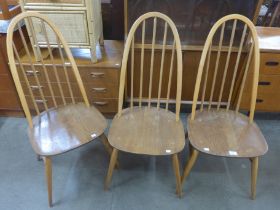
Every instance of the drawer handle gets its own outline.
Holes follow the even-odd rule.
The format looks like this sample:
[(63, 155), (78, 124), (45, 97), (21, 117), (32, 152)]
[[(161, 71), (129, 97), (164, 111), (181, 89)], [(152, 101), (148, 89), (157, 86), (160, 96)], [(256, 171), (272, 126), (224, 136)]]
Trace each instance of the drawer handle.
[(36, 99), (35, 102), (38, 103), (42, 103), (46, 102), (47, 104), (48, 100), (42, 100)]
[(39, 71), (35, 71), (35, 72), (32, 70), (27, 70), (26, 73), (27, 76), (34, 76), (35, 74), (38, 75), (40, 74)]
[(105, 73), (99, 72), (92, 72), (91, 75), (93, 78), (99, 78), (104, 77)]
[(257, 83), (259, 84), (258, 85), (266, 86), (271, 85), (271, 82), (261, 81)]
[(107, 92), (107, 88), (92, 88), (92, 91), (95, 92), (102, 93)]
[(29, 87), (33, 90), (35, 90), (42, 89), (43, 87), (44, 86), (39, 86), (33, 85)]
[(108, 104), (108, 102), (93, 102), (95, 105), (100, 106), (104, 106)]
[(267, 66), (278, 66), (279, 64), (279, 62), (275, 61), (269, 61), (265, 63)]
[(258, 103), (262, 103), (263, 101), (263, 99), (256, 99), (257, 104)]

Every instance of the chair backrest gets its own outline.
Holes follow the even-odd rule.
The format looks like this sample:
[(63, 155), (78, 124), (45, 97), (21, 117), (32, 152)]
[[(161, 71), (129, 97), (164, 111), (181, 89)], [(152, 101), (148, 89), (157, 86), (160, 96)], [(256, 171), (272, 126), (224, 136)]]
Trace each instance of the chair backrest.
[[(224, 17), (217, 21), (209, 33), (203, 49), (197, 75), (194, 93), (191, 117), (192, 121), (195, 117), (199, 96), (201, 97), (200, 103), (201, 101), (200, 112), (204, 109), (206, 104), (208, 110), (215, 108), (219, 110), (222, 106), (226, 106), (226, 110), (228, 110), (234, 106), (237, 113), (239, 110), (243, 91), (248, 75), (248, 71), (252, 65), (253, 77), (250, 110), (250, 123), (253, 119), (256, 101), (257, 87), (259, 72), (259, 48), (256, 30), (254, 24), (247, 18), (241, 15), (233, 14)], [(224, 46), (223, 43), (225, 29), (231, 29), (230, 35), (229, 46)], [(215, 56), (213, 56), (213, 39), (215, 35), (218, 35), (218, 48)], [(221, 53), (222, 49), (226, 49), (226, 59), (225, 64), (221, 66)], [(237, 46), (237, 52), (236, 56), (231, 58), (234, 43), (238, 43)], [(209, 69), (209, 64), (214, 62), (214, 69)], [(234, 65), (233, 72), (228, 71), (230, 65)], [(226, 84), (228, 88), (228, 95), (224, 95)], [(244, 62), (240, 62), (241, 58), (245, 54)], [(208, 79), (210, 74), (210, 70), (212, 70), (212, 78)], [(220, 80), (220, 84), (216, 83), (218, 77)], [(238, 29), (241, 33), (235, 33)], [(214, 92), (217, 97), (214, 100)], [(239, 40), (236, 42), (235, 37)], [(235, 62), (231, 62), (233, 58)], [(236, 96), (233, 95), (236, 91)], [(224, 100), (222, 103), (222, 97)], [(211, 90), (207, 92), (206, 90)]]
[[(176, 119), (179, 120), (180, 104), (181, 100), (182, 78), (182, 58), (181, 45), (178, 32), (175, 25), (171, 19), (162, 13), (156, 12), (149, 12), (139, 17), (134, 23), (131, 28), (126, 41), (122, 62), (119, 93), (118, 114), (120, 117), (122, 111), (125, 86), (131, 89), (127, 91), (130, 98), (130, 107), (132, 110), (135, 102), (140, 107), (147, 103), (148, 108), (150, 108), (152, 103), (156, 103), (159, 110), (161, 103), (165, 103), (165, 108), (168, 109), (168, 105), (170, 102), (171, 83), (176, 79), (177, 80), (176, 99)], [(146, 40), (145, 37), (147, 33), (152, 33), (152, 40)], [(137, 62), (135, 58), (135, 53), (139, 53), (140, 57), (140, 61)], [(126, 76), (130, 78), (130, 84), (126, 84)], [(143, 85), (143, 79), (146, 84), (148, 83), (148, 87)], [(130, 68), (129, 75), (127, 73), (127, 69)], [(148, 24), (152, 25), (152, 27), (146, 27)], [(173, 72), (176, 67), (177, 71)], [(166, 56), (167, 52), (170, 56)], [(135, 43), (139, 40), (140, 43)], [(151, 28), (152, 31), (148, 30)], [(128, 63), (130, 64), (128, 68)]]
[[(71, 52), (66, 42), (58, 28), (45, 16), (41, 14), (33, 12), (24, 12), (14, 18), (9, 26), (7, 38), (7, 48), (9, 63), (12, 75), (22, 106), (30, 127), (33, 126), (31, 114), (35, 111), (37, 115), (44, 111), (48, 111), (50, 108), (71, 103), (82, 102), (89, 106), (88, 99), (77, 67)], [(41, 29), (40, 36), (45, 38), (44, 44), (37, 43), (36, 33), (32, 23), (34, 21), (39, 21), (41, 24)], [(18, 31), (22, 44), (14, 43), (13, 38), (15, 31)], [(56, 46), (50, 45), (48, 36), (51, 35), (55, 35), (57, 41)], [(22, 23), (23, 21), (30, 26), (29, 37)], [(17, 49), (17, 46), (23, 46), (23, 49)], [(53, 55), (56, 51), (58, 55)]]

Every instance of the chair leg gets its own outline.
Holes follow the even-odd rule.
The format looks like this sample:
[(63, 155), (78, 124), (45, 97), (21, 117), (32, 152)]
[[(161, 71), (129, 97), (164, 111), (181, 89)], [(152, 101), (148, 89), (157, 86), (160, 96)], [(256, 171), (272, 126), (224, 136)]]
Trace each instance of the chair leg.
[(191, 157), (194, 150), (193, 145), (192, 147), (191, 143), (189, 143), (189, 161)]
[(113, 172), (116, 162), (118, 154), (118, 150), (115, 148), (114, 147), (112, 152), (109, 166), (106, 179), (105, 181), (105, 185), (104, 187), (106, 191), (108, 189), (111, 182)]
[(180, 168), (178, 157), (178, 154), (173, 154), (172, 157), (173, 167), (176, 179), (176, 193), (180, 198), (182, 195), (181, 179)]
[(258, 157), (254, 157), (253, 159), (252, 157), (251, 168), (251, 198), (254, 200), (256, 196), (256, 185), (257, 181), (258, 169)]
[(52, 204), (52, 162), (51, 157), (45, 157), (45, 171), (47, 184), (48, 194), (48, 199), (49, 205), (51, 208)]
[(181, 181), (181, 185), (183, 185), (183, 183), (186, 177), (188, 177), (189, 174), (198, 156), (199, 152), (195, 149), (194, 148), (191, 156), (190, 159), (189, 159), (187, 164), (184, 170), (184, 171)]
[[(110, 157), (112, 154), (113, 149), (112, 147), (109, 143), (107, 138), (105, 134), (102, 134), (100, 137), (103, 144), (105, 148), (105, 149), (109, 155)], [(115, 166), (117, 170), (119, 167), (119, 163), (117, 159), (116, 161), (116, 165)]]

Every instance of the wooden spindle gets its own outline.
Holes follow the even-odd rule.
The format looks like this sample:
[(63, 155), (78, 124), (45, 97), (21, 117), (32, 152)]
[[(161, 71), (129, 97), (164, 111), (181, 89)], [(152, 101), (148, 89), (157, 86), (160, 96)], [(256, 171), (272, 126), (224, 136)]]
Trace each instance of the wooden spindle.
[(24, 68), (20, 59), (20, 57), (16, 47), (15, 46), (14, 41), (12, 44), (14, 52), (15, 55), (19, 65), (24, 78), (24, 80), (27, 86), (29, 94), (30, 94), (31, 98), (33, 104), (37, 115), (39, 115), (40, 112), (39, 111), (37, 103), (35, 101), (34, 95), (32, 90), (30, 86), (30, 84), (25, 72)]
[[(20, 25), (18, 24), (17, 24), (19, 31), (19, 32), (21, 39), (22, 42), (28, 58), (32, 70), (35, 78), (36, 84), (39, 87), (41, 86), (36, 72), (35, 67), (33, 63), (31, 55), (27, 44), (24, 36)], [(42, 98), (43, 102), (43, 103), (45, 110), (48, 110), (48, 107), (46, 103), (45, 97), (41, 88), (39, 88), (39, 89), (40, 97)]]
[(174, 62), (174, 60), (175, 48), (176, 44), (174, 39), (173, 43), (171, 57), (170, 63), (169, 74), (168, 84), (167, 93), (166, 108), (166, 110), (168, 110), (170, 95), (171, 85), (173, 72)]
[(130, 104), (130, 108), (133, 109), (133, 99), (134, 83), (133, 85), (134, 77), (134, 37), (132, 38), (131, 49), (131, 93)]
[(205, 99), (206, 88), (207, 86), (208, 75), (210, 63), (211, 54), (212, 50), (212, 43), (210, 43), (209, 49), (207, 57), (207, 62), (206, 66), (205, 77), (203, 86), (202, 95), (200, 110), (201, 111), (203, 111), (203, 107)]
[(220, 33), (220, 37), (218, 50), (215, 66), (214, 72), (212, 85), (211, 90), (208, 109), (209, 111), (211, 108), (213, 97), (214, 91), (216, 80), (217, 73), (219, 65), (220, 56), (223, 42), (224, 33), (225, 25), (225, 21), (222, 25), (222, 28)]
[(150, 71), (149, 90), (149, 94), (148, 107), (150, 108), (151, 103), (152, 87), (153, 75), (154, 59), (154, 53), (156, 33), (157, 22), (157, 18), (155, 16), (153, 23), (153, 29), (152, 46), (151, 56)]
[(70, 94), (73, 105), (75, 103), (75, 99), (73, 93), (72, 87), (71, 86), (69, 77), (66, 65), (65, 64), (66, 62), (65, 61), (61, 47), (61, 44), (59, 39), (56, 35), (57, 46), (58, 45), (59, 52), (61, 59), (63, 68), (67, 83), (67, 84)]
[(247, 28), (247, 24), (245, 24), (244, 27), (242, 35), (241, 40), (239, 47), (238, 52), (236, 63), (234, 69), (233, 78), (231, 84), (230, 91), (227, 104), (227, 110), (229, 110), (232, 96), (234, 86), (234, 82), (236, 78), (238, 68), (240, 60), (242, 50), (246, 34)]
[(237, 21), (235, 18), (233, 25), (232, 31), (230, 39), (230, 43), (228, 52), (226, 62), (224, 71), (223, 75), (222, 82), (220, 90), (218, 103), (217, 107), (218, 111), (220, 107), (223, 94), (224, 87), (227, 74), (228, 70), (229, 63), (232, 49), (233, 42), (234, 40), (236, 27)]
[[(60, 94), (62, 98), (63, 104), (66, 105), (66, 101), (64, 95), (60, 80), (56, 66), (54, 62), (54, 60), (51, 48), (50, 49), (50, 44), (46, 30), (45, 26), (43, 22), (41, 22), (42, 24), (43, 33), (45, 37), (47, 43), (47, 47), (51, 58), (53, 68), (55, 75), (56, 80), (58, 84)], [(50, 88), (53, 99), (55, 101), (53, 94), (52, 87), (50, 85), (49, 77), (46, 69), (45, 66), (44, 62), (42, 58), (41, 54), (40, 52), (39, 58), (41, 61), (42, 62), (46, 77), (47, 77), (48, 84)], [(56, 101), (55, 103), (55, 107), (57, 106)]]
[(139, 99), (139, 107), (141, 107), (142, 103), (142, 96), (143, 80), (143, 74), (144, 58), (144, 53), (145, 37), (145, 19), (142, 24), (142, 36), (141, 51), (141, 58), (140, 73), (140, 84)]
[[(42, 26), (42, 31), (46, 41), (49, 54), (51, 59), (52, 65), (54, 70), (57, 71), (56, 66), (54, 62), (54, 60), (51, 48), (50, 49), (50, 44), (49, 39), (47, 34), (45, 25), (43, 21), (42, 20), (40, 21)], [(47, 80), (48, 85), (55, 107), (57, 107), (57, 104), (55, 98), (53, 89), (51, 84), (50, 81), (48, 74), (48, 72), (44, 64), (42, 56), (40, 54), (40, 58), (42, 61), (43, 66), (44, 70)]]
[(161, 90), (162, 83), (163, 71), (164, 63), (165, 51), (166, 45), (167, 29), (167, 22), (165, 22), (165, 26), (164, 30), (162, 51), (161, 59), (160, 72), (159, 84), (158, 89), (158, 95), (157, 108), (159, 109), (160, 104)]
[(240, 105), (243, 93), (243, 88), (244, 90), (245, 83), (247, 76), (251, 60), (252, 56), (252, 54), (254, 46), (252, 42), (250, 49), (248, 57), (246, 64), (245, 70), (243, 76), (241, 86), (240, 88), (239, 95), (236, 108), (236, 112), (240, 111), (239, 110)]

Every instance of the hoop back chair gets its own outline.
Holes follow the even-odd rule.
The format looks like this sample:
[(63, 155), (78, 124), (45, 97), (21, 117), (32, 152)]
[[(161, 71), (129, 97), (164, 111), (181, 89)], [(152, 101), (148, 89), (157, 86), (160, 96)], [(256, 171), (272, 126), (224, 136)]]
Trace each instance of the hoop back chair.
[[(258, 157), (264, 155), (267, 151), (267, 144), (260, 130), (253, 120), (256, 101), (259, 72), (259, 51), (258, 40), (255, 27), (249, 19), (241, 15), (233, 14), (224, 17), (217, 21), (210, 31), (204, 46), (198, 70), (193, 99), (192, 112), (188, 119), (188, 134), (191, 151), (190, 158), (185, 168), (182, 178), (182, 183), (189, 174), (200, 152), (206, 153), (212, 155), (226, 157), (235, 157), (250, 158), (252, 170), (251, 197), (255, 199), (256, 184), (258, 164)], [(253, 79), (251, 88), (251, 94), (250, 113), (248, 117), (239, 112), (241, 100), (243, 99), (244, 85), (248, 82), (248, 78), (251, 73)], [(229, 43), (227, 47), (226, 61), (224, 66), (219, 66), (220, 62), (221, 50), (225, 47), (223, 44), (224, 33), (227, 26), (232, 28)], [(236, 37), (240, 40), (237, 49), (237, 54), (233, 62), (234, 69), (230, 78), (229, 73), (229, 66), (237, 29), (241, 32), (241, 36)], [(213, 56), (212, 49), (213, 49), (212, 42), (214, 35), (219, 31), (219, 41), (216, 58)], [(210, 63), (214, 63), (214, 71), (212, 81), (207, 81), (210, 74)], [(216, 83), (218, 77), (218, 73), (221, 73), (220, 78), (222, 78), (220, 84)], [(242, 53), (246, 57), (243, 63), (240, 63)], [(228, 83), (228, 95), (225, 94), (226, 83)], [(199, 108), (197, 101), (201, 98)], [(217, 97), (214, 99), (215, 91)]]
[[(44, 158), (48, 190), (49, 205), (52, 206), (52, 156), (64, 153), (87, 143), (100, 136), (108, 151), (110, 150), (104, 131), (107, 126), (107, 122), (101, 113), (95, 107), (90, 106), (80, 74), (70, 50), (66, 42), (61, 33), (53, 23), (44, 15), (33, 12), (24, 12), (13, 19), (8, 29), (7, 46), (9, 62), (12, 75), (20, 100), (21, 104), (29, 125), (28, 131), (30, 142), (36, 154)], [(31, 26), (33, 21), (39, 21), (42, 27), (40, 35), (45, 37), (47, 45), (42, 49), (40, 43), (37, 42), (35, 29), (31, 27), (32, 36), (28, 37), (26, 32), (20, 25), (21, 21), (29, 22)], [(13, 40), (14, 30), (19, 31), (23, 49), (19, 50)], [(48, 37), (51, 32), (55, 35), (57, 42), (57, 47), (55, 50), (50, 46)], [(33, 52), (36, 51), (39, 60), (37, 62)]]
[[(149, 12), (139, 17), (132, 26), (126, 41), (123, 57), (120, 79), (118, 110), (117, 114), (113, 119), (108, 138), (109, 142), (113, 147), (113, 151), (105, 184), (105, 189), (107, 189), (111, 180), (116, 158), (119, 150), (136, 154), (157, 155), (173, 155), (173, 164), (177, 182), (177, 194), (181, 192), (179, 165), (177, 153), (183, 149), (185, 144), (184, 131), (182, 123), (179, 118), (181, 97), (182, 81), (182, 57), (181, 46), (179, 36), (175, 25), (170, 18), (163, 14), (158, 12)], [(168, 110), (169, 108), (171, 89), (171, 83), (177, 80), (177, 87), (175, 95), (176, 101), (176, 114)], [(127, 93), (130, 98), (129, 108), (123, 109), (123, 103), (125, 87), (130, 88)], [(147, 44), (146, 36), (148, 20), (152, 25), (152, 37), (151, 44)], [(140, 32), (141, 36), (141, 43), (137, 45), (136, 39), (137, 28)], [(140, 60), (137, 64), (135, 57), (135, 53), (140, 53)], [(156, 55), (160, 64), (158, 70), (155, 66)], [(126, 84), (126, 77), (131, 77), (130, 84)], [(148, 81), (148, 86), (144, 87), (143, 80)], [(127, 71), (129, 62), (130, 72), (130, 75)], [(145, 49), (150, 47), (150, 53)], [(162, 77), (165, 73), (167, 80)], [(164, 32), (158, 34), (157, 31)], [(169, 53), (169, 58), (166, 54)], [(157, 38), (160, 40), (158, 43)]]

